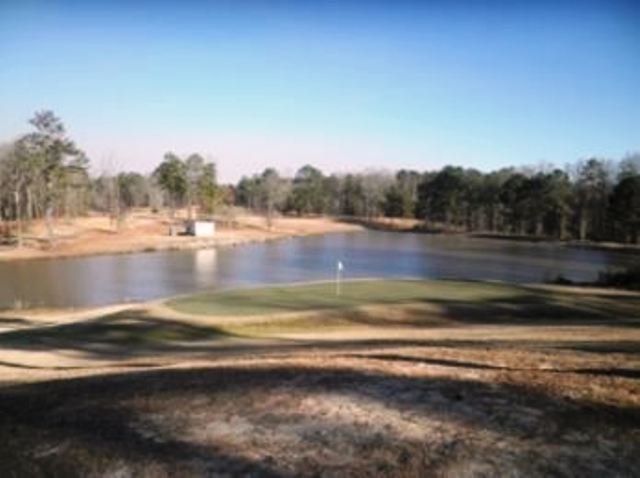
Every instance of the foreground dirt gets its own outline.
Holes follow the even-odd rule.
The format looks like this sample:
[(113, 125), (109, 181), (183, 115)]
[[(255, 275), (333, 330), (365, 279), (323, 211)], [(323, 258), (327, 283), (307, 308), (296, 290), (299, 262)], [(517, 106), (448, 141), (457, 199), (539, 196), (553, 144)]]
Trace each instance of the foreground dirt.
[[(217, 224), (217, 230), (214, 238), (197, 238), (186, 236), (169, 236), (170, 222), (166, 214), (155, 214), (148, 210), (138, 210), (131, 213), (119, 231), (107, 216), (93, 214), (89, 216), (70, 220), (58, 220), (55, 226), (55, 239), (53, 245), (49, 244), (44, 223), (34, 222), (26, 235), (25, 246), (19, 249), (6, 247), (0, 250), (0, 260), (19, 260), (37, 258), (47, 258), (169, 250), (194, 249), (234, 245), (307, 235), (360, 230), (360, 226), (338, 222), (328, 218), (276, 218), (269, 228), (264, 217), (242, 214), (235, 216), (231, 224), (221, 222)], [(173, 222), (178, 223), (187, 216), (183, 210)]]
[(0, 470), (2, 476), (552, 476), (635, 476), (640, 466), (640, 319), (634, 295), (598, 295), (599, 316), (589, 312), (593, 297), (584, 297), (583, 307), (560, 318), (533, 316), (530, 310), (512, 310), (513, 321), (465, 308), (441, 309), (430, 304), (412, 304), (300, 316), (272, 317), (273, 323), (243, 324), (231, 329), (228, 318), (187, 317), (156, 307), (111, 311), (103, 318), (77, 316), (63, 322), (7, 318), (0, 339)]

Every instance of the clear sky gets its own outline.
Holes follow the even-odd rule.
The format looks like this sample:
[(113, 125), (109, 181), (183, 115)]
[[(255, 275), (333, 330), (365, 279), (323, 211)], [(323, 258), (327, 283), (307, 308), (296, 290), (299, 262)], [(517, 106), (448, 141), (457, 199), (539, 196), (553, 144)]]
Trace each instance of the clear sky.
[(271, 165), (288, 174), (309, 162), (331, 173), (373, 168), (431, 170), (449, 163), (488, 170), (508, 165), (562, 164), (591, 155), (615, 158), (640, 148), (640, 2), (396, 1), (186, 1), (60, 1), (0, 0), (0, 141), (9, 140), (28, 129), (27, 120), (36, 109), (53, 109), (65, 122), (72, 137), (88, 152), (97, 173), (106, 168), (151, 171), (168, 149), (180, 154), (199, 152), (217, 160), (221, 179), (231, 181)]

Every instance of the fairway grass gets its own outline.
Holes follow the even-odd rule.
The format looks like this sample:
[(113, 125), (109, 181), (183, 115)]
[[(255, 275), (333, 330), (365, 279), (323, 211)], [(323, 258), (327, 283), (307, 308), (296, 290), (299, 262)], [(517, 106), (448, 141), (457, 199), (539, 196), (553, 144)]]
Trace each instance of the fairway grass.
[(312, 283), (212, 292), (183, 297), (168, 301), (166, 305), (177, 311), (190, 314), (220, 316), (251, 316), (334, 309), (354, 308), (370, 305), (398, 305), (412, 303), (448, 301), (462, 301), (475, 302), (512, 299), (523, 294), (523, 289), (517, 286), (496, 283), (476, 282), (408, 280), (354, 280), (342, 283), (339, 296), (334, 282)]

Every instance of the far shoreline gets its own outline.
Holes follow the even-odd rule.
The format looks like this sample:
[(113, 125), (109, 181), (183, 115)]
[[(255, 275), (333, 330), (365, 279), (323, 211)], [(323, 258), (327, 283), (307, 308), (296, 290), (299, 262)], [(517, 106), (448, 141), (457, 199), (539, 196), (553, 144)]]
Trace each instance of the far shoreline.
[[(8, 246), (0, 251), (0, 264), (6, 262), (81, 258), (85, 257), (214, 249), (261, 243), (315, 235), (369, 230), (396, 233), (429, 234), (522, 243), (546, 244), (567, 248), (597, 250), (627, 254), (640, 254), (640, 244), (568, 240), (530, 235), (517, 235), (500, 233), (447, 230), (441, 227), (427, 227), (423, 221), (415, 219), (393, 218), (376, 218), (316, 216), (302, 217), (283, 216), (274, 219), (274, 226), (268, 229), (264, 216), (246, 215), (237, 218), (233, 227), (220, 226), (214, 238), (199, 238), (187, 236), (169, 236), (166, 231), (170, 220), (161, 214), (153, 215), (141, 209), (132, 215), (130, 225), (120, 232), (109, 230), (107, 216), (94, 215), (69, 221), (59, 220), (59, 226), (63, 231), (52, 248), (27, 246), (20, 248)], [(70, 224), (77, 229), (71, 239), (64, 231)], [(41, 231), (36, 241), (43, 243), (42, 224), (36, 224), (35, 229)]]
[(640, 253), (640, 244), (634, 244), (606, 241), (600, 242), (589, 240), (582, 241), (574, 239), (565, 240), (544, 236), (510, 234), (493, 232), (472, 232), (464, 230), (448, 230), (442, 227), (428, 227), (422, 220), (399, 218), (385, 218), (368, 219), (364, 218), (340, 218), (340, 220), (349, 224), (359, 225), (365, 229), (376, 231), (432, 235), (455, 236), (465, 237), (471, 239), (485, 239), (501, 241), (548, 244), (562, 247), (577, 248), (625, 253)]
[[(72, 237), (59, 237), (51, 248), (26, 246), (0, 249), (0, 265), (4, 262), (29, 261), (43, 259), (68, 259), (84, 257), (213, 249), (261, 243), (278, 240), (333, 233), (363, 231), (363, 227), (327, 217), (316, 217), (302, 218), (280, 217), (274, 220), (273, 228), (266, 227), (264, 217), (248, 215), (237, 218), (233, 227), (219, 226), (214, 238), (200, 238), (188, 236), (171, 236), (167, 233), (169, 221), (162, 215), (152, 216), (142, 210), (131, 217), (131, 224), (121, 232), (116, 232), (108, 228), (108, 217), (95, 215), (88, 218), (79, 218), (69, 222), (74, 229)], [(37, 224), (36, 228), (42, 228), (42, 224)], [(61, 221), (62, 227), (69, 226)], [(40, 236), (39, 241), (44, 242)]]

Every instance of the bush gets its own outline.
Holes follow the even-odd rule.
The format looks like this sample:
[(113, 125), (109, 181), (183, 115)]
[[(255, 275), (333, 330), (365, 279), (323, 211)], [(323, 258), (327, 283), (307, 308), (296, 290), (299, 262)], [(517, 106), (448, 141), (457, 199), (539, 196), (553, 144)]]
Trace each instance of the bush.
[(597, 283), (598, 285), (623, 288), (635, 290), (640, 290), (640, 264), (635, 264), (622, 271), (608, 271), (600, 273)]
[(558, 275), (557, 275), (555, 279), (551, 281), (552, 284), (561, 285), (574, 285), (575, 283), (571, 280), (567, 278), (564, 275), (560, 274)]

